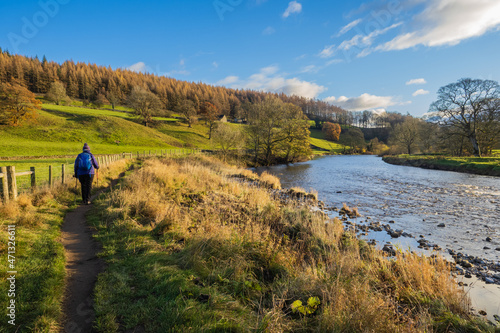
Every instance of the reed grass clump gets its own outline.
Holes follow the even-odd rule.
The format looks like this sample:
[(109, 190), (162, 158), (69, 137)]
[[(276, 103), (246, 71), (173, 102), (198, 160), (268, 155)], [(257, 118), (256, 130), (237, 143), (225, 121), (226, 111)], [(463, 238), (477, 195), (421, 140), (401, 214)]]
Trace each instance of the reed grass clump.
[(273, 189), (281, 189), (281, 184), (279, 178), (273, 175), (272, 175), (266, 171), (264, 171), (260, 176), (260, 181), (263, 186)]
[[(96, 288), (96, 328), (103, 333), (145, 327), (150, 331), (222, 331), (245, 332), (254, 330), (264, 332), (302, 331), (335, 332), (431, 332), (447, 323), (449, 330), (461, 331), (467, 324), (478, 331), (487, 331), (486, 325), (469, 317), (467, 298), (452, 280), (448, 263), (441, 259), (431, 259), (411, 253), (398, 253), (395, 259), (389, 259), (380, 251), (357, 239), (354, 234), (345, 231), (339, 219), (330, 219), (303, 206), (275, 199), (268, 184), (258, 188), (253, 181), (242, 182), (239, 175), (252, 178), (247, 172), (208, 157), (199, 156), (179, 159), (148, 160), (124, 181), (121, 189), (112, 192), (100, 201), (91, 219), (103, 247), (102, 255), (108, 262), (107, 271), (100, 276)], [(278, 184), (268, 174), (259, 179), (272, 179), (266, 183)]]

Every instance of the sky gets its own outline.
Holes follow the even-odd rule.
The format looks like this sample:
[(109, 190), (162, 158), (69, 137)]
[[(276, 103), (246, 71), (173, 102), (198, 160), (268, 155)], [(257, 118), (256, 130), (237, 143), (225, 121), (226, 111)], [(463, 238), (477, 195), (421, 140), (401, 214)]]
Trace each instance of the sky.
[(465, 77), (500, 81), (500, 0), (391, 0), (387, 1), (283, 0), (120, 1), (112, 0), (19, 0), (0, 2), (0, 47), (13, 53), (63, 62), (70, 60), (163, 75), (182, 80), (239, 88), (288, 93), (323, 100), (351, 111), (372, 110), (386, 110), (422, 116), (437, 97), (438, 88)]

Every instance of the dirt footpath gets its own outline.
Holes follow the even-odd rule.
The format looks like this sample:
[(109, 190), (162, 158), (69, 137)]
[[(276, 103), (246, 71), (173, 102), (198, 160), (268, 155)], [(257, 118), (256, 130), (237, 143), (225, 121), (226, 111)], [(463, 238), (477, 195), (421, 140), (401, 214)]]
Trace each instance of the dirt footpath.
[(93, 309), (93, 291), (98, 275), (104, 268), (104, 262), (97, 257), (99, 249), (99, 244), (92, 237), (92, 233), (86, 222), (86, 213), (90, 210), (92, 206), (82, 205), (74, 211), (67, 214), (62, 229), (62, 243), (64, 246), (66, 254), (66, 273), (67, 271), (65, 298), (63, 305), (64, 320), (62, 332), (69, 333), (83, 333), (92, 332), (92, 326), (95, 316)]

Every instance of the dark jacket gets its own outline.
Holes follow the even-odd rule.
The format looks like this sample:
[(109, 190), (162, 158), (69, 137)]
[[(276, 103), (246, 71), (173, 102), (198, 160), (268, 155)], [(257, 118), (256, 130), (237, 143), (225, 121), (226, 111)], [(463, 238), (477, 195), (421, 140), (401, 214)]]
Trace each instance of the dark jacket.
[[(89, 152), (91, 151), (83, 151), (82, 153), (78, 155), (75, 161), (74, 166), (74, 173), (77, 177), (79, 176), (88, 174), (93, 175), (95, 174), (95, 169), (99, 169), (99, 166), (97, 161), (94, 156)], [(78, 164), (80, 157), (84, 154), (89, 154), (91, 157), (92, 165), (90, 171), (83, 172), (79, 170), (78, 169)]]

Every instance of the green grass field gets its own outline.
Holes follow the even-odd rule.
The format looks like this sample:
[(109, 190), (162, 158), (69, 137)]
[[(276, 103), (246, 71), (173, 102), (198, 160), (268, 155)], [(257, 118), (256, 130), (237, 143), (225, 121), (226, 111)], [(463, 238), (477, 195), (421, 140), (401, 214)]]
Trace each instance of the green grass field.
[(43, 104), (42, 109), (48, 111), (61, 112), (69, 114), (79, 115), (102, 116), (110, 116), (122, 118), (127, 119), (133, 119), (134, 117), (132, 113), (127, 110), (95, 109), (82, 107), (72, 106), (66, 106), (50, 104)]
[(323, 154), (327, 153), (334, 154), (341, 154), (343, 151), (343, 146), (337, 143), (326, 140), (324, 134), (321, 130), (311, 128), (311, 144), (314, 154)]
[(0, 131), (2, 138), (0, 142), (0, 158), (15, 156), (50, 156), (73, 155), (80, 152), (84, 142), (88, 142), (94, 154), (110, 154), (141, 151), (153, 149), (165, 149), (185, 146), (185, 142), (151, 128), (147, 128), (127, 119), (128, 116), (117, 111), (87, 109), (75, 107), (44, 105), (45, 110), (40, 111), (36, 120), (28, 122), (19, 127), (10, 127), (4, 126), (0, 127)]
[[(73, 168), (74, 158), (68, 158), (41, 159), (19, 160), (0, 161), (0, 166), (14, 166), (16, 171), (19, 172), (30, 171), (30, 167), (35, 167), (36, 181), (37, 187), (42, 187), (48, 185), (49, 173), (49, 166), (52, 166), (53, 181), (58, 183), (62, 181), (62, 165), (65, 164), (65, 172), (68, 178), (73, 175)], [(31, 176), (21, 176), (16, 179), (19, 192), (23, 192), (29, 190), (31, 183)]]
[(491, 157), (457, 157), (438, 155), (413, 155), (403, 154), (396, 157), (415, 160), (421, 160), (423, 159), (438, 162), (442, 164), (457, 165), (469, 164), (470, 165), (494, 165), (492, 166), (500, 165), (500, 157), (495, 156)]
[(189, 128), (187, 124), (182, 123), (178, 122), (179, 123), (166, 123), (162, 124), (157, 128), (158, 132), (165, 134), (177, 140), (187, 147), (195, 147), (207, 149), (211, 148), (210, 141), (208, 138), (208, 128), (200, 122), (191, 126), (193, 128)]
[(413, 166), (446, 170), (479, 174), (500, 176), (500, 156), (486, 157), (456, 157), (440, 155), (412, 155), (402, 154), (404, 155), (388, 156), (383, 159), (389, 163), (396, 164), (408, 164)]
[[(86, 107), (76, 106), (66, 106), (50, 104), (43, 104), (43, 110), (49, 111), (60, 112), (77, 115), (104, 116), (109, 116), (121, 118), (131, 120), (135, 120), (136, 118), (132, 112), (132, 108), (116, 106), (114, 111), (110, 106), (104, 106), (100, 109), (95, 109)], [(179, 118), (167, 117), (153, 117), (154, 120), (160, 121), (175, 122), (179, 121)]]

